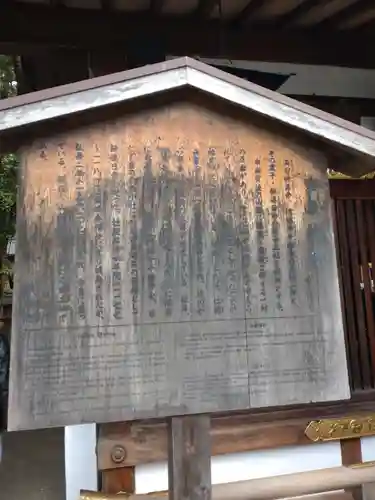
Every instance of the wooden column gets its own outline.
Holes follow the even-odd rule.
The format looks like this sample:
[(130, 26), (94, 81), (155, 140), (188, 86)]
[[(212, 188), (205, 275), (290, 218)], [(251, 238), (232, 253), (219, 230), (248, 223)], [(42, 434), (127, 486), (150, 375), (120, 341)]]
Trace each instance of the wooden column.
[[(354, 464), (358, 464), (362, 462), (361, 443), (361, 438), (355, 438), (353, 439), (341, 440), (340, 443), (341, 448), (342, 464), (345, 466), (349, 466)], [(362, 500), (363, 494), (362, 486), (356, 486), (356, 487), (345, 490), (353, 495), (354, 500)]]
[(211, 454), (210, 431), (210, 415), (199, 415), (193, 416), (174, 417), (169, 420), (168, 427), (168, 445), (169, 445), (168, 456), (169, 496), (170, 500), (211, 500), (212, 495), (211, 478)]

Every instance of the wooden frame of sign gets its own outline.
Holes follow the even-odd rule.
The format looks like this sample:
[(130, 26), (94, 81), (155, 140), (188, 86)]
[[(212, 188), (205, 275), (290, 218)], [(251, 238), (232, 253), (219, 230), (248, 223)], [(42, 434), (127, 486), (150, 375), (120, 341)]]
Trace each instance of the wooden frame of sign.
[(209, 413), (345, 399), (349, 397), (344, 341), (327, 172), (330, 159), (336, 159), (348, 173), (357, 165), (360, 174), (373, 168), (375, 133), (187, 59), (183, 59), (17, 99), (0, 105), (0, 130), (9, 145), (14, 138), (22, 147), (20, 199), (18, 207), (9, 412), (8, 427), (18, 429), (151, 418), (168, 418), (170, 490), (173, 499), (211, 497)]

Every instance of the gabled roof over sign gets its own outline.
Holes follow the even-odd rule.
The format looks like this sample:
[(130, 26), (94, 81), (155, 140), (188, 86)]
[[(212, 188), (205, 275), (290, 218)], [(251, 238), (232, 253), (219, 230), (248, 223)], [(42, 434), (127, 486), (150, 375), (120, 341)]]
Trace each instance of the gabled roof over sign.
[(20, 96), (0, 101), (0, 140), (2, 132), (96, 108), (185, 87), (195, 88), (285, 124), (331, 144), (338, 149), (339, 165), (335, 168), (357, 176), (375, 170), (375, 132), (277, 93), (269, 90), (190, 58), (180, 58), (110, 75)]

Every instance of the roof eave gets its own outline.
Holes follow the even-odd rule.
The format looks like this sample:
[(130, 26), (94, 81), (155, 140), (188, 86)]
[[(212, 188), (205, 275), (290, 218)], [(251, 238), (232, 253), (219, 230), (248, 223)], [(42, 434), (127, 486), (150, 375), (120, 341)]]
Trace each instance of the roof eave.
[(332, 146), (347, 151), (348, 159), (341, 162), (341, 169), (345, 168), (345, 173), (353, 172), (353, 162), (358, 156), (361, 160), (355, 175), (361, 175), (373, 171), (375, 160), (375, 133), (369, 130), (289, 98), (250, 83), (200, 62), (187, 58), (182, 58), (163, 63), (79, 83), (67, 85), (59, 89), (50, 89), (48, 96), (41, 101), (41, 95), (12, 99), (13, 105), (6, 104), (0, 105), (0, 131), (8, 131), (43, 121), (146, 96), (155, 94), (187, 86), (200, 90), (300, 130), (327, 142)]

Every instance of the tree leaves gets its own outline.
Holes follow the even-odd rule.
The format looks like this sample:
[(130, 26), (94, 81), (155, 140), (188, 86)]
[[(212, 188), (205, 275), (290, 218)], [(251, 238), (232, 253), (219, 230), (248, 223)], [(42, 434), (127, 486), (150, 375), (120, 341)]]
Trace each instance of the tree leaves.
[[(14, 154), (0, 155), (0, 256), (5, 253), (6, 246), (9, 240), (14, 236), (15, 230), (16, 204), (17, 182), (17, 175), (18, 159)], [(0, 56), (0, 98), (7, 98), (15, 95), (17, 89), (13, 61), (9, 56)]]

